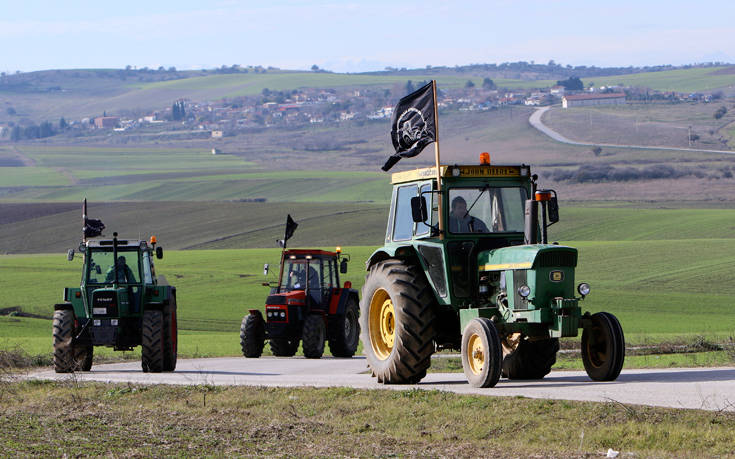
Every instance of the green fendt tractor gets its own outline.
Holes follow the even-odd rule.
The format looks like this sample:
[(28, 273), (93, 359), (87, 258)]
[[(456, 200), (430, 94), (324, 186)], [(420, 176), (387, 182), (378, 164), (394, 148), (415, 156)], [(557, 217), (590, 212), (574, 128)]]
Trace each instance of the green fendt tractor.
[(537, 175), (531, 175), (529, 166), (490, 166), (489, 156), (483, 154), (480, 166), (441, 166), (441, 185), (434, 167), (392, 174), (393, 194), (384, 246), (373, 253), (367, 262), (368, 274), (362, 292), (360, 319), (364, 351), (373, 374), (381, 383), (415, 383), (424, 378), (433, 352), (444, 349), (460, 349), (464, 371), (471, 385), (478, 387), (493, 387), (502, 376), (512, 379), (540, 379), (549, 373), (559, 347), (558, 338), (578, 336), (578, 328), (583, 328), (581, 347), (584, 366), (591, 379), (604, 381), (616, 379), (622, 368), (625, 352), (623, 331), (617, 319), (610, 313), (582, 314), (579, 301), (589, 294), (589, 284), (581, 283), (575, 288), (576, 248), (547, 243), (547, 227), (558, 221), (558, 206), (555, 191), (537, 189)]
[[(92, 364), (94, 346), (107, 346), (119, 350), (131, 350), (137, 345), (142, 345), (142, 369), (146, 372), (174, 371), (177, 360), (177, 349), (176, 288), (167, 284), (163, 276), (156, 276), (153, 257), (162, 258), (163, 252), (154, 235), (149, 241), (117, 238), (117, 233), (113, 233), (113, 239), (95, 238), (87, 241), (88, 237), (99, 236), (104, 227), (101, 221), (86, 218), (86, 199), (83, 212), (84, 228), (84, 238), (78, 249), (83, 255), (83, 269), (80, 287), (64, 288), (64, 303), (56, 304), (53, 321), (54, 367), (57, 373), (80, 371), (90, 371)], [(73, 248), (66, 257), (71, 261), (74, 257)]]

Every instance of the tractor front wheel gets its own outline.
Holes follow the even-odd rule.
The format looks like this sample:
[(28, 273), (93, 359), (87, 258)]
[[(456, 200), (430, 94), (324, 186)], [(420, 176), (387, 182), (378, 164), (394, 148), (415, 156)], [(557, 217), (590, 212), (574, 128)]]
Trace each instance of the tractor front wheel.
[(362, 290), (360, 313), (361, 338), (369, 366), (379, 383), (415, 384), (423, 378), (431, 363), (431, 356), (434, 351), (434, 342), (435, 298), (421, 270), (403, 260), (389, 259), (377, 263), (371, 267)]
[(586, 371), (590, 378), (597, 381), (613, 381), (618, 377), (622, 369), (625, 355), (624, 335), (619, 322), (614, 315), (604, 312), (600, 312), (591, 316), (591, 325), (584, 328), (581, 341), (581, 350), (583, 363)]
[(143, 318), (142, 343), (142, 371), (158, 373), (164, 370), (164, 357), (165, 349), (163, 313), (159, 310), (145, 310)]
[(347, 303), (344, 314), (337, 317), (330, 331), (329, 346), (331, 354), (335, 357), (349, 358), (355, 354), (358, 345), (360, 332), (359, 317), (359, 310), (355, 300), (351, 297)]
[(272, 352), (274, 356), (285, 357), (289, 357), (294, 356), (298, 348), (300, 343), (299, 339), (275, 338), (270, 338), (270, 347)]
[(264, 347), (265, 339), (265, 323), (260, 310), (245, 316), (241, 322), (240, 337), (241, 350), (246, 358), (257, 358), (261, 356)]
[(304, 323), (302, 337), (304, 357), (315, 359), (321, 358), (323, 354), (326, 337), (326, 329), (323, 317), (318, 314), (312, 314), (307, 317)]
[(551, 371), (551, 367), (556, 363), (556, 355), (559, 349), (559, 343), (558, 338), (544, 339), (533, 341), (522, 338), (514, 343), (507, 339), (503, 341), (503, 350), (504, 356), (502, 364), (502, 376), (511, 379), (523, 379), (528, 380), (537, 379), (541, 379)]
[(462, 366), (469, 383), (474, 387), (483, 388), (494, 387), (499, 380), (501, 373), (502, 352), (500, 339), (496, 328), (493, 322), (486, 318), (475, 318), (470, 321), (463, 332), (461, 346)]
[(73, 342), (75, 330), (74, 321), (74, 314), (72, 310), (55, 310), (53, 318), (53, 342), (54, 352), (53, 359), (55, 373), (70, 373), (76, 371), (88, 371), (91, 369), (93, 356), (93, 347), (86, 345), (75, 345)]

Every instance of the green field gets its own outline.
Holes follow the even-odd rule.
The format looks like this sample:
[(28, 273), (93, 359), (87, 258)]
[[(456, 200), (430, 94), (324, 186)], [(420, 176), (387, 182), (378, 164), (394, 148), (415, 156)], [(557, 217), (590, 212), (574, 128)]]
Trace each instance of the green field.
[[(580, 249), (580, 260), (576, 279), (592, 284), (592, 293), (583, 303), (583, 309), (593, 311), (605, 310), (616, 314), (622, 322), (628, 344), (646, 344), (683, 339), (690, 340), (700, 335), (714, 342), (724, 342), (735, 335), (735, 317), (732, 313), (732, 299), (735, 294), (735, 286), (730, 282), (735, 239), (698, 239), (595, 241), (578, 241), (572, 244)], [(157, 264), (158, 269), (178, 290), (180, 327), (183, 333), (180, 342), (182, 355), (236, 355), (240, 353), (237, 332), (241, 318), (248, 308), (262, 307), (267, 290), (259, 284), (264, 280), (261, 272), (263, 262), (277, 263), (278, 251), (274, 249), (225, 250), (167, 251), (164, 260)], [(50, 317), (53, 303), (60, 301), (61, 287), (78, 285), (80, 259), (67, 263), (62, 255), (0, 256), (0, 269), (3, 273), (2, 284), (6, 293), (0, 301), (0, 308), (19, 306), (26, 312)], [(4, 347), (21, 345), (31, 354), (50, 352), (49, 320), (10, 317), (0, 320), (0, 336), (5, 337)], [(351, 269), (346, 279), (359, 289), (364, 279), (363, 263), (373, 247), (352, 247), (345, 250), (352, 255)]]

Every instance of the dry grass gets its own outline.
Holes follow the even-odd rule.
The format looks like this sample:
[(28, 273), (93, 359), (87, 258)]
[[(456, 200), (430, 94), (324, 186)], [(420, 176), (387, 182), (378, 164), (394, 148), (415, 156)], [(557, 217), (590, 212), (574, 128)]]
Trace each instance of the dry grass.
[(291, 389), (195, 386), (187, 387), (81, 384), (72, 379), (65, 383), (24, 382), (4, 388), (0, 419), (4, 432), (0, 439), (0, 446), (6, 455), (147, 457), (152, 456), (213, 456), (344, 457), (397, 456), (420, 457), (585, 457), (604, 455), (609, 447), (621, 452), (623, 457), (667, 457), (729, 456), (735, 451), (735, 413), (628, 406), (616, 402), (594, 403), (468, 396), (432, 391), (370, 391), (347, 389)]

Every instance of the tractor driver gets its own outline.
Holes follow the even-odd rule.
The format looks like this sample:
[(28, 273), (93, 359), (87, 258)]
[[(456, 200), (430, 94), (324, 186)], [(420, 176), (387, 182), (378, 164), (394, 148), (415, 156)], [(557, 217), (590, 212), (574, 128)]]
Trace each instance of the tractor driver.
[(135, 283), (136, 280), (132, 271), (127, 264), (124, 256), (120, 255), (117, 259), (115, 264), (115, 268), (112, 266), (107, 270), (106, 275), (106, 282), (113, 282), (115, 279), (115, 273), (113, 269), (117, 269), (117, 281), (120, 283)]
[(483, 221), (470, 215), (467, 211), (467, 204), (464, 198), (457, 196), (452, 200), (451, 207), (449, 227), (450, 232), (455, 233), (485, 233), (489, 232), (487, 227)]
[[(304, 265), (293, 265), (292, 269), (289, 275), (293, 284), (293, 289), (305, 289), (306, 285), (306, 270)], [(318, 274), (315, 268), (309, 265), (309, 288), (313, 290), (321, 288)], [(301, 266), (300, 270), (293, 269), (298, 266)]]

